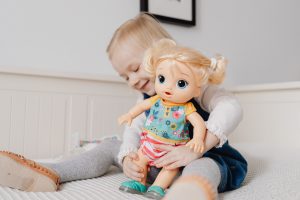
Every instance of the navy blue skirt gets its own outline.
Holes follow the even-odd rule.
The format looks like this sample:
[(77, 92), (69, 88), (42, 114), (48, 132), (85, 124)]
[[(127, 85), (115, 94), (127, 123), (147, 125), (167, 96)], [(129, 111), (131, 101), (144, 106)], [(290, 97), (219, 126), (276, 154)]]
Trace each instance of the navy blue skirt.
[(228, 140), (222, 147), (218, 148), (214, 147), (209, 151), (204, 154), (203, 157), (208, 157), (214, 160), (219, 166), (221, 174), (221, 181), (218, 187), (218, 191), (219, 193), (236, 189), (240, 187), (246, 176), (247, 172), (247, 162), (241, 154), (235, 149), (229, 145)]

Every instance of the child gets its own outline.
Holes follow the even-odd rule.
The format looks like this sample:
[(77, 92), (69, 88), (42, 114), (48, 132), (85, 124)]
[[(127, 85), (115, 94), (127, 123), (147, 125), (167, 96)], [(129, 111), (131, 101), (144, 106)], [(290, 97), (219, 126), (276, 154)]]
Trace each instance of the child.
[[(200, 96), (201, 87), (209, 83), (220, 83), (223, 79), (226, 60), (222, 57), (217, 61), (224, 64), (216, 66), (216, 63), (194, 50), (178, 46), (171, 39), (162, 39), (153, 45), (153, 47), (147, 50), (145, 54), (143, 65), (150, 74), (155, 83), (155, 91), (157, 95), (143, 101), (136, 105), (127, 113), (119, 118), (119, 123), (127, 122), (130, 124), (132, 120), (143, 112), (150, 109), (150, 112), (145, 123), (141, 137), (141, 146), (138, 151), (139, 160), (135, 162), (144, 169), (144, 177), (142, 181), (138, 182), (134, 180), (122, 183), (120, 189), (127, 192), (134, 193), (142, 193), (146, 192), (146, 183), (147, 169), (148, 165), (153, 165), (153, 161), (167, 153), (166, 151), (161, 151), (153, 146), (156, 144), (163, 144), (175, 146), (187, 145), (196, 152), (202, 153), (204, 149), (203, 143), (206, 129), (203, 119), (197, 112), (192, 102), (189, 102), (192, 98)], [(180, 169), (178, 168), (171, 170), (163, 168), (153, 184), (147, 191), (146, 196), (161, 199), (165, 194), (165, 190), (171, 184)], [(189, 127), (190, 122), (194, 129), (193, 133), (193, 137), (190, 141)]]
[[(184, 146), (173, 149), (173, 148), (162, 146), (157, 147), (169, 152), (161, 158), (155, 163), (157, 167), (174, 168), (185, 166), (181, 176), (193, 174), (199, 176), (208, 181), (215, 191), (219, 188), (219, 192), (238, 188), (242, 182), (245, 176), (247, 168), (247, 164), (237, 151), (235, 151), (225, 142), (228, 134), (237, 126), (241, 119), (241, 109), (236, 99), (229, 94), (222, 90), (212, 86), (208, 86), (203, 88), (201, 97), (196, 99), (195, 106), (200, 113), (199, 105), (210, 113), (209, 118), (207, 112), (202, 111), (205, 116), (201, 115), (206, 121), (207, 130), (203, 153), (198, 153), (192, 152)], [(94, 149), (85, 153), (65, 161), (53, 164), (42, 164), (38, 165), (26, 159), (6, 153), (0, 153), (0, 185), (31, 191), (52, 191), (58, 188), (58, 183), (97, 177), (102, 175), (107, 171), (111, 164), (121, 165), (125, 175), (134, 180), (140, 181), (143, 176), (142, 169), (133, 162), (137, 157), (136, 152), (139, 146), (139, 137), (140, 129), (146, 117), (141, 115), (132, 121), (132, 126), (125, 129), (122, 146), (120, 141), (113, 139), (109, 139), (102, 142)], [(150, 47), (152, 43), (163, 38), (171, 38), (169, 34), (164, 30), (156, 20), (145, 14), (140, 14), (136, 17), (129, 20), (120, 26), (116, 31), (107, 49), (108, 55), (113, 66), (120, 75), (128, 82), (129, 86), (141, 92), (143, 99), (154, 95), (154, 87), (150, 81), (150, 77), (141, 66), (143, 55), (146, 49)], [(48, 174), (55, 178), (46, 178), (42, 188), (37, 188), (39, 177), (44, 177)], [(148, 175), (149, 178), (156, 177), (158, 169), (152, 167)], [(13, 171), (8, 168), (12, 162), (16, 165)], [(22, 173), (25, 168), (29, 171), (36, 173), (29, 174)], [(230, 159), (234, 165), (233, 169), (227, 164)], [(225, 157), (221, 154), (230, 151), (229, 157)], [(212, 148), (216, 146), (222, 146), (222, 148)], [(11, 177), (8, 182), (7, 173)], [(204, 154), (206, 158), (201, 158)], [(46, 171), (50, 173), (41, 173)], [(56, 185), (53, 189), (52, 185)]]
[[(240, 153), (234, 149), (228, 144), (227, 139), (228, 134), (234, 130), (242, 118), (242, 111), (240, 105), (235, 97), (225, 91), (211, 84), (205, 84), (201, 89), (201, 95), (191, 100), (197, 109), (197, 111), (205, 121), (207, 131), (205, 141), (205, 153), (195, 153), (185, 146), (176, 147), (161, 145), (155, 145), (155, 147), (168, 153), (152, 163), (158, 168), (175, 169), (183, 166), (182, 176), (194, 176), (201, 177), (200, 180), (204, 180), (202, 184), (212, 189), (208, 194), (216, 194), (216, 191), (221, 192), (235, 189), (239, 187), (244, 179), (247, 171), (247, 163)], [(155, 95), (155, 88), (153, 84), (150, 80), (151, 78), (141, 63), (145, 52), (153, 43), (161, 39), (161, 35), (166, 33), (160, 26), (153, 27), (152, 25), (157, 23), (152, 18), (142, 13), (139, 17), (129, 21), (122, 25), (115, 33), (108, 47), (107, 51), (111, 62), (116, 71), (128, 82), (129, 86), (143, 93), (138, 101), (148, 98)], [(124, 173), (133, 180), (140, 181), (144, 178), (143, 169), (133, 161), (138, 159), (137, 152), (140, 146), (140, 134), (148, 113), (146, 110), (145, 115), (140, 115), (132, 121), (131, 127), (126, 127), (123, 138), (123, 140), (118, 157), (119, 162), (123, 164)], [(218, 69), (219, 62), (213, 59), (213, 65)], [(144, 29), (145, 26), (152, 27), (149, 29)], [(151, 20), (151, 26), (148, 25)], [(141, 21), (148, 21), (146, 23)], [(151, 169), (150, 174), (153, 170)]]

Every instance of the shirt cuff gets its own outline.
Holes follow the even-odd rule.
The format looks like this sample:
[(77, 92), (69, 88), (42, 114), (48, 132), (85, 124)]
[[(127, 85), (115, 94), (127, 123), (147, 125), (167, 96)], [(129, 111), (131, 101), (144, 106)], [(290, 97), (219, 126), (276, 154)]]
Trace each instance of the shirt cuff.
[(138, 149), (137, 148), (132, 146), (124, 147), (121, 146), (121, 148), (117, 158), (118, 158), (118, 162), (121, 166), (123, 165), (123, 161), (124, 157), (128, 155), (129, 153), (133, 152), (137, 152)]
[(222, 147), (224, 143), (228, 140), (226, 135), (224, 133), (220, 128), (221, 127), (219, 127), (214, 124), (208, 122), (210, 121), (206, 121), (205, 124), (208, 131), (214, 135), (219, 139), (219, 143), (216, 147), (218, 148)]

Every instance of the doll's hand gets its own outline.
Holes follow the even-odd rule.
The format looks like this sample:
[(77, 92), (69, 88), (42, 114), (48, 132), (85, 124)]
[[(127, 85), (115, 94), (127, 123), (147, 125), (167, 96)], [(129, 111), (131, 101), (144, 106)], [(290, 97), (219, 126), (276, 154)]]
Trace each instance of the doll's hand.
[(126, 156), (123, 160), (123, 171), (126, 176), (132, 179), (137, 181), (141, 181), (144, 175), (143, 174), (143, 169), (137, 165), (137, 164), (132, 161), (134, 160), (138, 160), (138, 155), (139, 154), (132, 152)]
[(129, 113), (127, 113), (118, 118), (118, 124), (120, 125), (126, 122), (128, 122), (126, 123), (130, 126), (132, 122), (132, 115)]
[(194, 150), (195, 153), (202, 153), (204, 150), (204, 143), (203, 141), (199, 139), (193, 138), (193, 139), (189, 141), (189, 142), (185, 145), (189, 147), (193, 150)]

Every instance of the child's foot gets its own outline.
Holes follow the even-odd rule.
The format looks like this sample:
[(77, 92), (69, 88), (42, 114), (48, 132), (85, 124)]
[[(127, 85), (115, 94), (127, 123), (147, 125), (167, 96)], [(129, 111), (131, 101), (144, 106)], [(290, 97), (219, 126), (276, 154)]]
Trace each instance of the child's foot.
[(130, 181), (123, 182), (119, 188), (119, 190), (130, 193), (135, 194), (141, 194), (146, 192), (147, 191), (147, 187), (139, 182), (134, 180)]
[(176, 200), (187, 199), (187, 196), (189, 200), (199, 200), (197, 199), (206, 200), (214, 200), (217, 198), (217, 194), (215, 190), (213, 188), (210, 183), (203, 178), (199, 176), (186, 176), (178, 179), (168, 191), (164, 199), (167, 200)]
[(38, 164), (33, 161), (27, 159), (20, 155), (5, 151), (0, 151), (0, 186), (10, 187), (16, 189), (33, 192), (52, 192), (57, 190), (59, 185), (59, 176), (53, 171)]
[(163, 198), (165, 194), (165, 193), (164, 189), (158, 186), (151, 186), (147, 191), (144, 196), (149, 197), (147, 198), (159, 200)]

